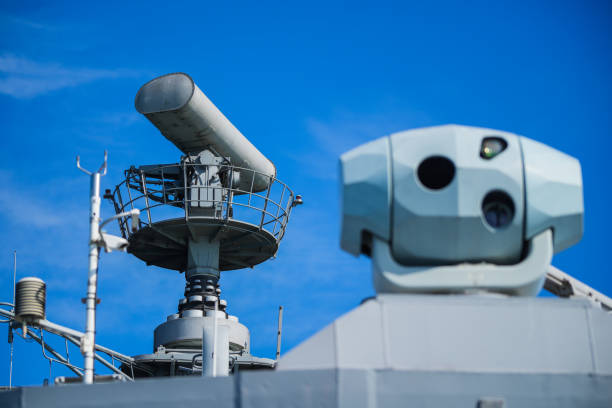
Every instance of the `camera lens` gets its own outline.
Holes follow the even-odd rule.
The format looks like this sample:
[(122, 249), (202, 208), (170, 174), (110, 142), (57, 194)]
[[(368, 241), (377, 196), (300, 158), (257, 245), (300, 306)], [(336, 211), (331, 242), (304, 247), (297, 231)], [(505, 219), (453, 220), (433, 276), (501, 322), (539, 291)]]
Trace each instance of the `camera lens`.
[(499, 137), (491, 136), (483, 139), (480, 152), (480, 157), (484, 159), (489, 160), (500, 154), (502, 152), (507, 148), (507, 142), (503, 139)]
[(493, 228), (498, 229), (508, 226), (513, 220), (515, 212), (515, 207), (513, 202), (509, 195), (503, 191), (495, 190), (486, 195), (482, 203), (482, 210), (485, 221)]
[(443, 188), (450, 184), (454, 177), (455, 173), (455, 166), (451, 160), (442, 156), (432, 156), (422, 161), (418, 167), (417, 172), (418, 177), (421, 183), (426, 187), (433, 190), (438, 190)]

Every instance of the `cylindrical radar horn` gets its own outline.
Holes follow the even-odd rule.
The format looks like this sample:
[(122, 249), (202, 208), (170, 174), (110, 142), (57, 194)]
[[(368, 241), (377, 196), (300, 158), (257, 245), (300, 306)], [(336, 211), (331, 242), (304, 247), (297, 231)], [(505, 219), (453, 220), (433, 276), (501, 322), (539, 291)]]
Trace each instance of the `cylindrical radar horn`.
[(158, 77), (148, 82), (140, 88), (135, 99), (135, 108), (149, 119), (160, 131), (168, 139), (186, 154), (198, 153), (210, 147), (219, 154), (230, 158), (232, 165), (255, 171), (241, 174), (239, 188), (246, 191), (252, 190), (259, 191), (266, 189), (271, 179), (277, 175), (274, 164), (263, 155), (219, 110), (195, 84), (191, 77), (183, 73), (174, 73)]

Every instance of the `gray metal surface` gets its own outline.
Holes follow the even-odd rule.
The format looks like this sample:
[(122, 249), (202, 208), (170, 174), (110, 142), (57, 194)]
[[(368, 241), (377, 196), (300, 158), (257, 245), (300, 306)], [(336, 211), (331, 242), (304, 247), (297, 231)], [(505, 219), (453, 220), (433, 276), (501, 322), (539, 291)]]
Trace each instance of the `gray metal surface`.
[(422, 266), (404, 266), (397, 263), (390, 252), (389, 244), (377, 238), (373, 238), (372, 255), (373, 283), (377, 293), (402, 293), (408, 290), (412, 293), (464, 293), (477, 290), (482, 291), (488, 291), (518, 296), (534, 296), (540, 291), (553, 256), (553, 230), (546, 230), (531, 239), (528, 243), (528, 247), (521, 262), (513, 265), (498, 265), (484, 262), (476, 263), (463, 263), (456, 265)]
[(528, 239), (549, 228), (554, 228), (554, 247), (556, 253), (576, 244), (581, 239), (583, 232), (583, 216), (584, 210), (582, 188), (583, 188), (581, 167), (579, 161), (570, 156), (534, 140), (520, 137), (525, 171), (525, 193), (527, 198), (526, 209), (526, 238)]
[(130, 236), (130, 245), (128, 252), (149, 264), (180, 271), (186, 271), (188, 263), (188, 241), (191, 234), (205, 237), (215, 233), (219, 243), (219, 271), (231, 270), (254, 266), (265, 261), (274, 255), (278, 248), (278, 241), (271, 233), (252, 224), (235, 220), (193, 219), (187, 221), (183, 218), (176, 218), (158, 222), (149, 226), (145, 226)]
[[(134, 357), (137, 363), (133, 368), (125, 364), (121, 366), (122, 371), (131, 376), (133, 371), (136, 378), (179, 376), (199, 376), (202, 372), (202, 349), (171, 349), (159, 348), (155, 353), (139, 355)], [(250, 370), (273, 369), (276, 365), (276, 361), (271, 359), (258, 357), (252, 355), (245, 351), (237, 352), (230, 351), (228, 368), (233, 374), (243, 370)]]
[[(177, 346), (183, 347), (198, 348), (202, 348), (202, 330), (213, 317), (183, 317), (165, 322), (159, 325), (154, 332), (154, 349), (161, 345), (169, 348)], [(236, 321), (223, 318), (219, 319), (229, 328), (229, 346), (231, 350), (244, 350), (249, 353), (250, 347), (250, 335), (247, 327)]]
[(348, 368), (483, 373), (612, 375), (612, 317), (587, 300), (465, 295), (380, 295), (338, 319), (333, 323), (287, 353), (278, 363), (279, 371), (311, 369)]
[(340, 244), (342, 249), (356, 256), (364, 252), (364, 247), (368, 243), (362, 242), (365, 232), (389, 242), (391, 241), (391, 209), (392, 193), (390, 140), (387, 136), (362, 145), (343, 154), (340, 158), (340, 170), (342, 209), (341, 235)]
[(474, 408), (487, 401), (501, 401), (503, 407), (553, 407), (557, 408), (594, 407), (609, 407), (612, 402), (612, 377), (562, 374), (491, 374), (405, 371), (401, 370), (330, 369), (320, 370), (273, 372), (243, 372), (231, 377), (208, 378), (188, 377), (141, 380), (131, 383), (98, 384), (94, 386), (72, 385), (49, 387), (22, 388), (0, 394), (0, 405), (4, 408), (74, 408), (78, 407), (149, 408), (177, 406), (203, 406), (223, 408), (302, 407), (374, 408), (393, 407), (459, 407)]

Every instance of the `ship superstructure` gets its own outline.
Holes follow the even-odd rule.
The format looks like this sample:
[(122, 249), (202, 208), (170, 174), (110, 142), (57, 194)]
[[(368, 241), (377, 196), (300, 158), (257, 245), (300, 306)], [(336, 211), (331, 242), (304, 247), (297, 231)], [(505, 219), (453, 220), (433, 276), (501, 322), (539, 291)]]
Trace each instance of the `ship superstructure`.
[[(225, 118), (186, 74), (171, 74), (149, 81), (137, 94), (135, 107), (184, 153), (178, 163), (134, 166), (125, 171), (125, 180), (103, 196), (113, 203), (116, 213), (110, 220), (118, 220), (121, 237), (104, 234), (99, 227), (99, 177), (105, 167), (92, 174), (92, 231), (88, 317), (94, 310), (98, 250), (125, 249), (146, 263), (185, 273), (185, 291), (175, 311), (155, 329), (153, 353), (129, 357), (96, 344), (88, 322), (85, 334), (45, 320), (44, 282), (32, 278), (18, 282), (13, 311), (2, 310), (13, 328), (41, 343), (42, 349), (73, 370), (79, 377), (58, 379), (51, 389), (23, 388), (0, 395), (0, 402), (12, 407), (107, 406), (143, 407), (193, 404), (236, 407), (252, 406), (339, 407), (454, 406), (486, 407), (541, 406), (610, 406), (612, 399), (612, 300), (552, 266), (553, 255), (580, 241), (583, 221), (582, 178), (578, 160), (526, 137), (492, 129), (450, 125), (401, 132), (364, 144), (342, 155), (340, 162), (342, 189), (341, 247), (352, 255), (371, 257), (373, 282), (377, 295), (338, 319), (276, 361), (250, 355), (250, 334), (221, 298), (221, 271), (252, 267), (274, 256), (284, 235), (292, 208), (303, 201), (276, 178), (276, 168)], [(84, 356), (105, 363), (116, 375), (87, 379), (88, 366), (83, 370), (44, 343), (42, 331), (56, 333), (81, 346)], [(543, 287), (564, 298), (556, 299), (535, 297)], [(101, 357), (101, 352), (122, 363), (119, 368)], [(86, 384), (61, 385), (82, 378)], [(177, 377), (145, 380), (140, 377)], [(88, 385), (105, 380), (111, 384)]]

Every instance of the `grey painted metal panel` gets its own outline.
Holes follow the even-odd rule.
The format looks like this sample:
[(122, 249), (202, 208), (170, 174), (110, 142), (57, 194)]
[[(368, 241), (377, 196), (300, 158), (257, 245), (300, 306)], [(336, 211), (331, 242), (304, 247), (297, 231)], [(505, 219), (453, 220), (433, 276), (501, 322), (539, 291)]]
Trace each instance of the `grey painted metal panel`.
[(342, 182), (341, 193), (342, 205), (341, 235), (340, 244), (343, 249), (354, 255), (359, 255), (362, 251), (362, 238), (365, 231), (389, 242), (391, 238), (391, 208), (392, 192), (390, 142), (389, 137), (383, 137), (360, 146), (340, 156), (340, 178)]
[[(593, 306), (589, 301), (569, 299), (521, 298), (491, 296), (381, 295), (350, 312), (286, 354), (279, 362), (278, 370), (295, 370), (329, 368), (334, 357), (337, 368), (354, 368), (491, 373), (612, 374), (612, 346), (608, 340), (612, 335), (612, 316)], [(597, 329), (593, 329), (585, 318), (587, 313), (596, 321)]]
[(583, 233), (583, 216), (584, 210), (582, 188), (582, 176), (580, 162), (574, 158), (548, 146), (524, 137), (520, 137), (525, 170), (526, 218), (526, 240), (549, 228), (555, 229), (554, 242), (555, 252), (559, 252), (579, 242)]
[(557, 408), (594, 407), (610, 407), (612, 403), (612, 377), (591, 377), (584, 375), (528, 375), (506, 374), (483, 374), (389, 371), (376, 371), (376, 407), (477, 407), (478, 400), (489, 399), (503, 400), (505, 407), (553, 407)]
[(407, 266), (399, 265), (393, 258), (387, 243), (373, 237), (372, 258), (373, 285), (377, 293), (453, 293), (464, 294), (471, 291), (483, 291), (507, 294), (515, 296), (536, 296), (540, 291), (545, 279), (545, 272), (549, 267), (554, 253), (553, 248), (553, 230), (547, 230), (536, 236), (529, 243), (525, 256), (520, 263), (512, 265), (498, 265), (484, 262), (480, 263), (465, 263), (454, 265), (424, 266)]
[(24, 389), (22, 388), (18, 388), (8, 391), (0, 392), (0, 406), (4, 408), (19, 408), (24, 407), (24, 397), (23, 399)]
[(597, 309), (586, 309), (588, 322), (590, 329), (592, 344), (594, 367), (594, 371), (599, 374), (612, 375), (612, 312), (607, 313), (602, 313)]
[(374, 408), (376, 405), (376, 382), (377, 372), (373, 370), (337, 370), (337, 404), (338, 408)]
[(280, 374), (276, 372), (244, 372), (239, 375), (239, 382), (240, 398), (238, 407), (243, 408), (276, 407), (280, 408), (293, 407), (337, 407), (337, 401), (336, 389), (337, 385), (337, 374), (335, 370), (319, 370), (315, 371), (305, 371), (287, 372)]
[[(562, 305), (531, 301), (517, 302), (513, 299), (477, 298), (466, 301), (444, 302), (429, 300), (408, 302), (392, 297), (383, 297), (381, 301), (386, 326), (388, 353), (394, 357), (389, 362), (390, 367), (399, 369), (468, 371), (473, 372), (512, 372), (591, 373), (592, 363), (588, 328), (585, 320), (583, 307), (566, 307)], [(409, 321), (409, 325), (401, 324)]]
[(180, 377), (151, 380), (145, 379), (130, 383), (97, 384), (93, 386), (79, 385), (23, 388), (22, 407), (67, 408), (100, 408), (104, 407), (123, 408), (165, 408), (179, 404), (194, 404), (194, 406), (212, 406), (220, 408), (234, 406), (234, 385), (231, 378), (216, 378), (204, 380), (199, 377)]
[(315, 369), (326, 369), (336, 367), (336, 357), (337, 349), (335, 342), (334, 325), (337, 323), (333, 323), (315, 334), (300, 345), (283, 355), (279, 361), (277, 368), (287, 370), (300, 369), (304, 370)]
[(368, 301), (359, 308), (359, 313), (349, 313), (342, 318), (337, 320), (333, 326), (335, 331), (335, 344), (338, 364), (344, 368), (364, 368), (364, 367), (381, 369), (385, 367), (387, 360), (385, 354), (384, 340), (383, 336), (371, 335), (374, 333), (381, 333), (383, 328), (383, 323), (380, 318), (380, 308), (377, 302)]
[(497, 374), (407, 371), (399, 370), (330, 370), (240, 373), (235, 377), (213, 378), (188, 377), (141, 380), (134, 383), (98, 384), (91, 386), (78, 385), (55, 387), (26, 388), (0, 393), (0, 406), (9, 408), (120, 407), (133, 408), (202, 406), (248, 408), (271, 407), (337, 407), (341, 408), (412, 407), (476, 407), (479, 401), (503, 401), (505, 407), (608, 407), (612, 405), (612, 376), (547, 374)]

